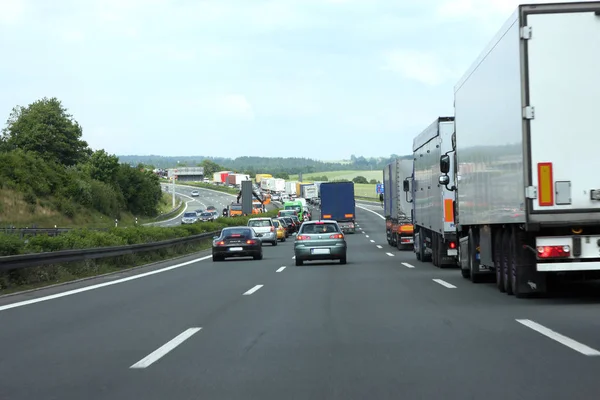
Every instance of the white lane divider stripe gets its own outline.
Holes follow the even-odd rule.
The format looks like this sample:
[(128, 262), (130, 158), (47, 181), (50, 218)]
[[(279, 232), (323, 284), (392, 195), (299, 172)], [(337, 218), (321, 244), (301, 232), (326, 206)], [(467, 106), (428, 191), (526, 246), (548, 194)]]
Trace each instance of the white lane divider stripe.
[(264, 286), (264, 285), (260, 284), (262, 285), (257, 285), (252, 288), (244, 293), (242, 294), (245, 295), (250, 295), (254, 293), (258, 290)]
[(141, 369), (146, 368), (163, 357), (203, 328), (197, 327), (199, 328), (190, 328), (185, 331), (150, 354), (136, 363), (129, 367), (132, 369)]
[(414, 268), (416, 267), (408, 263), (404, 262), (401, 263), (401, 264), (406, 267), (409, 268)]
[(600, 352), (588, 346), (574, 340), (550, 329), (529, 319), (516, 319), (517, 322), (533, 330), (582, 354), (588, 356), (600, 356)]
[(293, 256), (292, 259), (295, 259), (297, 257)]
[(431, 279), (435, 282), (447, 288), (454, 289), (452, 288), (456, 288), (457, 287), (441, 279)]
[(382, 249), (382, 246), (380, 245), (376, 245), (377, 248)]
[(382, 215), (374, 211), (367, 208), (363, 207), (359, 205), (356, 205), (356, 207), (372, 213), (385, 220), (385, 217)]
[(212, 258), (212, 256), (210, 255), (160, 269), (115, 280), (98, 284), (88, 286), (59, 293), (38, 298), (27, 300), (6, 305), (0, 307), (0, 311), (6, 310), (27, 305), (72, 295), (96, 289), (104, 287), (118, 284), (133, 280), (138, 279), (157, 274), (175, 269)]
[(371, 239), (370, 241), (371, 243), (375, 243), (375, 241)]
[(369, 235), (364, 236), (367, 238), (369, 238)]
[(287, 266), (284, 266), (280, 267), (280, 268), (275, 271), (277, 272), (282, 272), (286, 267)]
[(393, 255), (395, 254), (387, 252), (386, 254), (391, 257), (395, 256)]

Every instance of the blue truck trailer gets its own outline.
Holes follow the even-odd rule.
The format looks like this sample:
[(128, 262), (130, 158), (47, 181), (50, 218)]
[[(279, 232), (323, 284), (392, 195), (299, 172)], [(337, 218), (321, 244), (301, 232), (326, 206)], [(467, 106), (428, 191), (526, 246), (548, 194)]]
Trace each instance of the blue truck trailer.
[(335, 220), (339, 225), (343, 232), (355, 233), (355, 209), (354, 186), (354, 182), (324, 182), (320, 185), (321, 205), (321, 220)]

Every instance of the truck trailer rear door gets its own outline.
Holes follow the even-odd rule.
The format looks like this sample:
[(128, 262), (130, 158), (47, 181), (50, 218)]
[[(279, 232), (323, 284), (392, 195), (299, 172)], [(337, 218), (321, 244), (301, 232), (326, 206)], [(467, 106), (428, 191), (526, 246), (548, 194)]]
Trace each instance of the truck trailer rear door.
[(525, 12), (525, 31), (529, 37), (523, 41), (526, 57), (528, 107), (524, 107), (524, 117), (529, 120), (529, 128), (531, 185), (537, 188), (537, 199), (532, 200), (534, 212), (600, 211), (600, 200), (591, 199), (591, 190), (600, 189), (600, 177), (598, 169), (598, 150), (600, 146), (599, 114), (600, 108), (600, 16), (594, 14), (594, 6), (598, 12), (599, 1), (587, 4), (578, 3), (579, 10), (575, 9), (575, 5), (562, 5), (566, 10), (548, 8), (547, 12), (540, 8), (532, 13)]

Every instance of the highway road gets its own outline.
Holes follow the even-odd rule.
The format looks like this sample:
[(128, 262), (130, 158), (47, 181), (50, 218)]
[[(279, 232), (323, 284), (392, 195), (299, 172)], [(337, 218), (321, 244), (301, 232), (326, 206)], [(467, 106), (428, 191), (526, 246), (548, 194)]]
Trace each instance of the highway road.
[(292, 239), (273, 247), (266, 245), (263, 261), (228, 261), (214, 264), (205, 252), (121, 274), (0, 299), (0, 400), (49, 399), (73, 400), (90, 399), (275, 399), (489, 399), (600, 399), (600, 327), (598, 295), (556, 297), (541, 299), (517, 299), (498, 292), (492, 283), (475, 285), (461, 278), (457, 269), (441, 269), (416, 261), (413, 252), (401, 252), (386, 244), (380, 206), (361, 203), (357, 215), (359, 232), (348, 236), (348, 265), (333, 263), (294, 265)]
[[(187, 210), (205, 209), (209, 206), (215, 206), (220, 214), (223, 209), (232, 202), (236, 200), (236, 196), (231, 194), (214, 190), (183, 185), (176, 185), (176, 194), (180, 195), (186, 203), (183, 211), (176, 216), (167, 220), (159, 222), (147, 224), (147, 225), (162, 226), (176, 226), (181, 224), (181, 215)], [(191, 197), (191, 193), (193, 190), (197, 190), (201, 193), (199, 197)], [(162, 184), (162, 187), (168, 186), (170, 194), (172, 189), (172, 185)], [(269, 204), (266, 208), (270, 210), (275, 208), (275, 205)]]

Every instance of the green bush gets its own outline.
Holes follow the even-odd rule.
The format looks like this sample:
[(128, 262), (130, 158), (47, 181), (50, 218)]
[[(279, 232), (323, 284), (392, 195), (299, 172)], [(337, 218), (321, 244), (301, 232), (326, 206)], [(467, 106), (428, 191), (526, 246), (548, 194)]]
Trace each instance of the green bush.
[[(250, 218), (261, 217), (273, 217), (277, 216), (277, 210), (261, 214), (246, 217), (224, 218), (218, 218), (217, 221), (170, 227), (142, 226), (134, 227), (114, 227), (103, 231), (84, 229), (77, 229), (55, 236), (42, 235), (30, 236), (22, 241), (18, 236), (10, 234), (0, 234), (0, 255), (7, 255), (46, 252), (73, 249), (80, 249), (156, 242), (171, 239), (190, 236), (210, 232), (216, 232), (226, 227), (235, 226), (245, 226)], [(62, 212), (68, 212), (64, 202)]]

